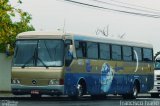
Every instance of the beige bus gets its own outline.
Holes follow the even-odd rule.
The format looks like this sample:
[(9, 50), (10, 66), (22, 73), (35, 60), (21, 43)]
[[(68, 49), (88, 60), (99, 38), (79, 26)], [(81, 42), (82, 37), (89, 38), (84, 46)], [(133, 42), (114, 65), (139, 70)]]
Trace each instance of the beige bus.
[(125, 98), (136, 98), (139, 93), (145, 93), (153, 88), (153, 81), (154, 77), (153, 72), (153, 46), (150, 44), (144, 43), (110, 39), (103, 37), (86, 36), (77, 34), (72, 34), (49, 32), (40, 32), (32, 31), (30, 32), (25, 32), (18, 35), (17, 37), (14, 55), (13, 59), (12, 68), (11, 86), (13, 94), (20, 95), (30, 95), (33, 97), (39, 97), (42, 95), (67, 95), (73, 98), (81, 97), (84, 95), (90, 95), (93, 97), (101, 96), (102, 97), (108, 94), (117, 94), (121, 95)]

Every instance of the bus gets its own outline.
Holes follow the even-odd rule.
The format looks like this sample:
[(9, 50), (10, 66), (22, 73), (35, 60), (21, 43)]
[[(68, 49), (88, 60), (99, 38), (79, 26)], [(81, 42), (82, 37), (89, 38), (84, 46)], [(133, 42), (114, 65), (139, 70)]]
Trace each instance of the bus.
[(160, 57), (158, 57), (155, 59), (155, 63), (154, 74), (154, 85), (153, 89), (149, 92), (151, 95), (151, 97), (156, 98), (158, 98), (160, 93)]
[(12, 66), (11, 79), (11, 85), (12, 93), (16, 95), (31, 95), (31, 97), (40, 97), (43, 95), (53, 95), (57, 96), (62, 95), (66, 95), (72, 98), (80, 98), (85, 95), (89, 95), (94, 98), (95, 97), (104, 97), (109, 94), (120, 95), (124, 98), (136, 98), (139, 93), (146, 93), (153, 88), (154, 76), (153, 46), (150, 44), (130, 41), (110, 39), (105, 37), (100, 37), (84, 35), (77, 34), (56, 32), (31, 31), (21, 33), (17, 36), (16, 41), (14, 54)]

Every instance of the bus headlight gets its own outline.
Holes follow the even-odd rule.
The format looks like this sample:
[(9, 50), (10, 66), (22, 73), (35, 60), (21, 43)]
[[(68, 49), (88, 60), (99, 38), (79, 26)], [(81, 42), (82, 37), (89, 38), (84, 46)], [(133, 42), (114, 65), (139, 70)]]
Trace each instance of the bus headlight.
[(16, 80), (12, 80), (12, 84), (16, 84)]
[(20, 84), (20, 82), (21, 81), (17, 80), (17, 84)]
[(20, 81), (18, 80), (12, 80), (12, 84), (20, 84)]
[(59, 80), (54, 79), (56, 80), (51, 80), (49, 81), (49, 85), (59, 85)]
[(49, 83), (49, 85), (54, 85), (54, 84), (53, 80), (50, 80)]

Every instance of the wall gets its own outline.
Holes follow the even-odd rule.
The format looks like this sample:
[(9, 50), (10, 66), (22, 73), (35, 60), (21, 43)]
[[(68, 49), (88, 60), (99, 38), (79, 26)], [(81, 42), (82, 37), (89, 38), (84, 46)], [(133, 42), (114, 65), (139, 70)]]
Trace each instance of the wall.
[(0, 53), (0, 91), (10, 91), (11, 89), (10, 83), (11, 79), (11, 63), (12, 57), (10, 56), (11, 57), (6, 57), (6, 55), (4, 53)]

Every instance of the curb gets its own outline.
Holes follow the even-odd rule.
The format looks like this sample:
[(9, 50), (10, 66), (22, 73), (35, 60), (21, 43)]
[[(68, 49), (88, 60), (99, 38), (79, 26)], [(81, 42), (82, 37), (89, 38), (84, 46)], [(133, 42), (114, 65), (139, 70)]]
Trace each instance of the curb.
[(11, 91), (0, 91), (0, 97), (13, 97), (13, 93), (12, 95)]

